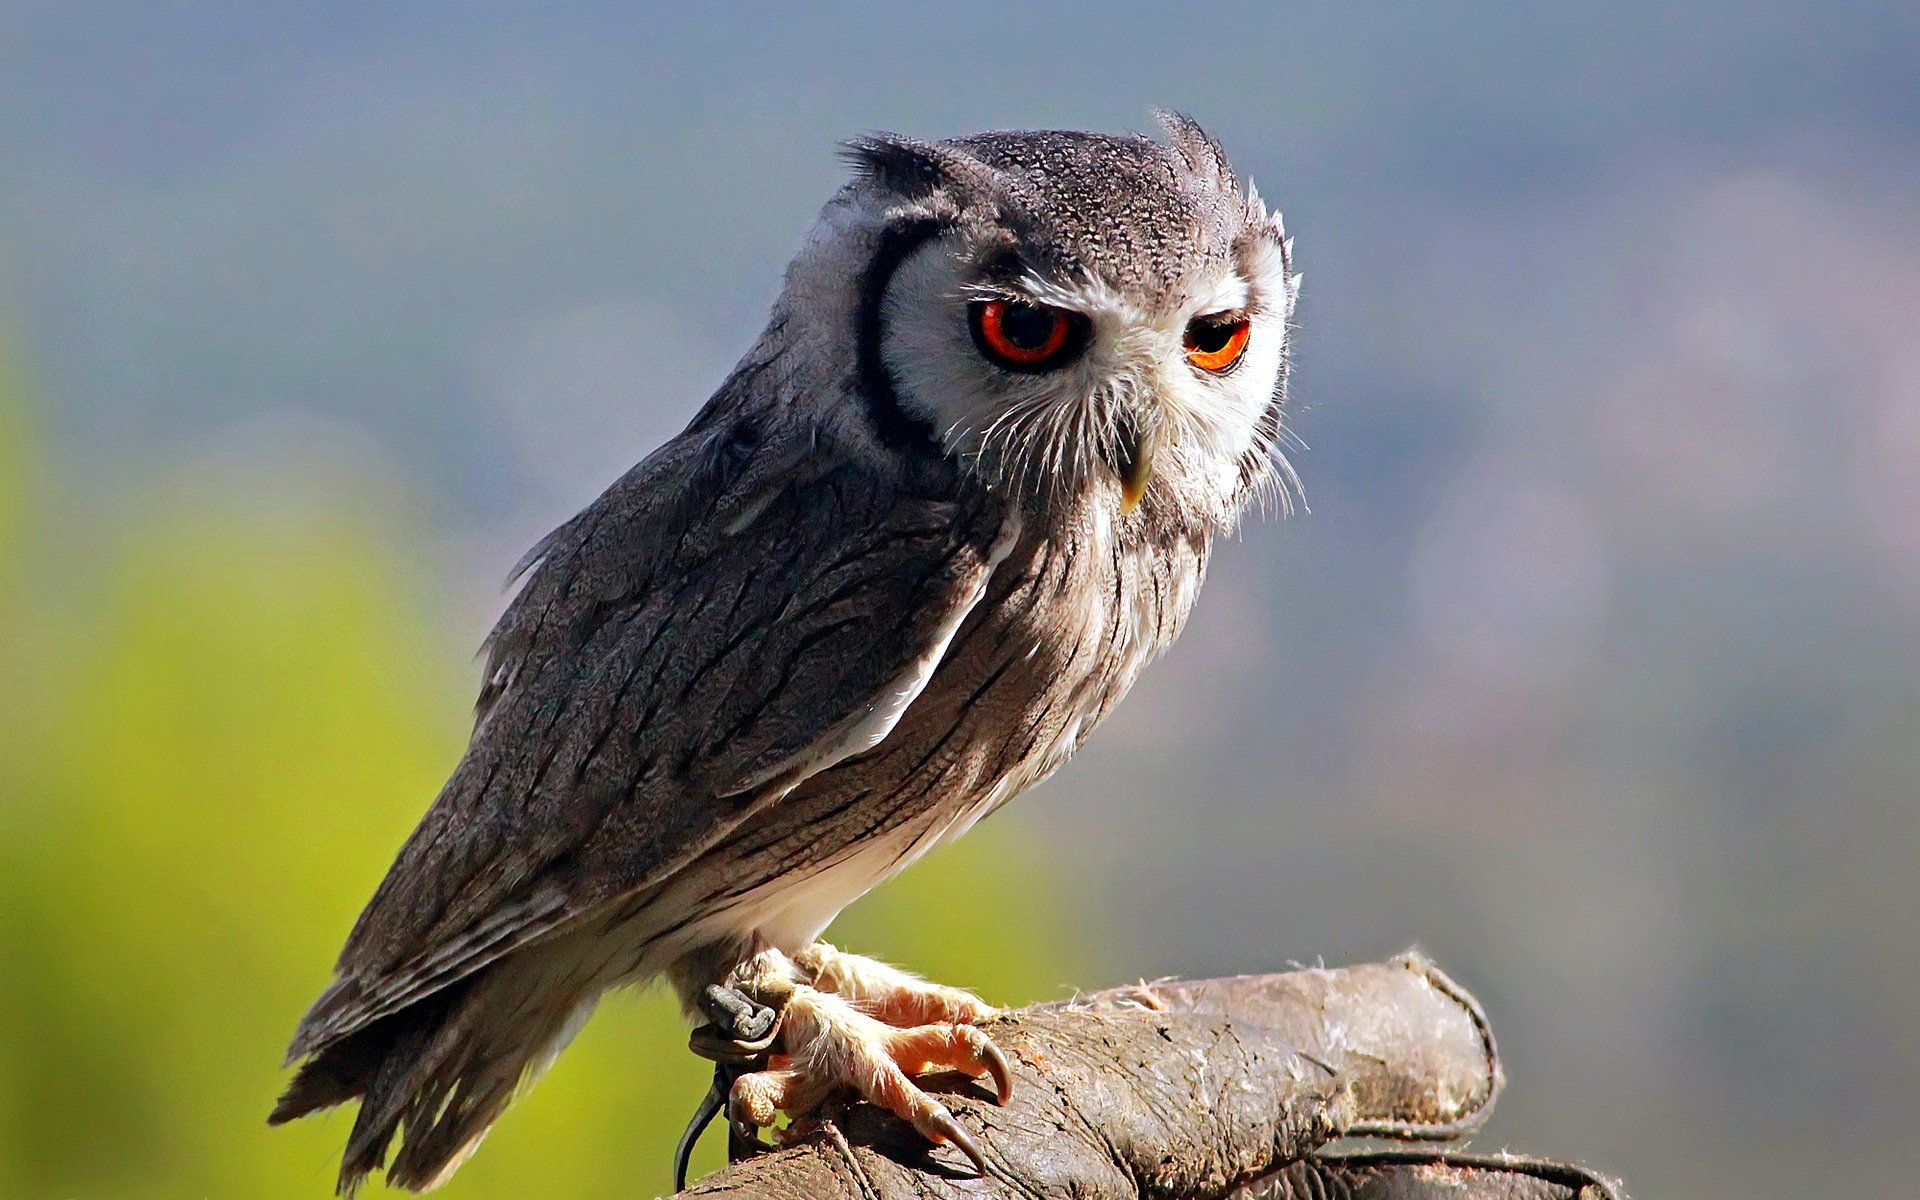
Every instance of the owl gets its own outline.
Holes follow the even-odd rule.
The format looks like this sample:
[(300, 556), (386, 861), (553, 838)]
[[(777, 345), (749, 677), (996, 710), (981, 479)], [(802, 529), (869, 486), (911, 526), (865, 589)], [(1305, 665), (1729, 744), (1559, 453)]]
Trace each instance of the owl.
[(491, 634), (471, 744), (354, 926), (328, 986), (299, 1025), (287, 1057), (299, 1070), (270, 1118), (274, 1124), (357, 1099), (340, 1175), (343, 1192), (382, 1167), (390, 1184), (423, 1191), (446, 1179), (613, 987), (665, 979), (691, 1009), (713, 987), (731, 988), (778, 1013), (777, 1037), (750, 1046), (728, 1097), (735, 1127), (760, 1128), (845, 1093), (893, 1110), (931, 1140), (979, 1156), (966, 1130), (914, 1079), (954, 1069), (1007, 1086), (1006, 1063), (979, 1024), (997, 1011), (981, 1000), (818, 941), (843, 907), (1061, 767), (1184, 625), (1214, 542), (1257, 497), (1287, 494), (1291, 473), (1280, 453), (1289, 327), (1298, 281), (1280, 219), (1238, 183), (1220, 146), (1187, 117), (1164, 116), (1164, 140), (1063, 131), (989, 133), (933, 143), (880, 134), (846, 144), (852, 175), (803, 240), (763, 334), (688, 426), (537, 545), (520, 568), (521, 588)]

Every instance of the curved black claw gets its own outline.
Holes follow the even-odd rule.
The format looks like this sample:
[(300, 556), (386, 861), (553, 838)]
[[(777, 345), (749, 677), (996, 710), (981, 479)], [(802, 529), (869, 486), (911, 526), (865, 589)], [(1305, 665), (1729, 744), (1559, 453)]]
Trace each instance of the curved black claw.
[(971, 1161), (978, 1177), (987, 1179), (992, 1174), (986, 1158), (977, 1140), (942, 1107), (934, 1113), (926, 1122), (930, 1128), (948, 1141)]
[(760, 1138), (758, 1127), (730, 1112), (728, 1124), (729, 1129), (728, 1160), (731, 1165), (753, 1157), (771, 1148)]
[(981, 1044), (981, 1052), (984, 1065), (995, 1086), (995, 1099), (998, 1106), (1005, 1107), (1011, 1100), (1014, 1088), (1014, 1081), (1011, 1066), (1004, 1052), (990, 1037), (984, 1037)]

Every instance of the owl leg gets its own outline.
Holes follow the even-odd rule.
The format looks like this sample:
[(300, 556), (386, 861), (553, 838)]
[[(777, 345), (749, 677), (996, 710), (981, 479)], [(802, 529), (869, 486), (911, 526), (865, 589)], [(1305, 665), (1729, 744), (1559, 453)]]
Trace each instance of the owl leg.
[[(913, 1077), (948, 1071), (992, 1080), (999, 1103), (1010, 1098), (1011, 1076), (1006, 1057), (978, 1027), (949, 1019), (899, 1027), (861, 1010), (853, 999), (800, 981), (807, 971), (777, 953), (767, 952), (749, 963), (738, 978), (740, 989), (760, 1003), (779, 1009), (781, 1052), (770, 1057), (764, 1070), (738, 1076), (730, 1089), (728, 1113), (736, 1134), (748, 1135), (773, 1123), (779, 1111), (802, 1117), (818, 1108), (830, 1094), (843, 1088), (896, 1114), (935, 1144), (953, 1143), (984, 1173), (985, 1162), (977, 1143), (942, 1104), (913, 1083)], [(929, 999), (935, 989), (916, 980), (915, 999), (895, 1007), (902, 1015), (918, 1011), (914, 1004), (953, 1003), (952, 997)], [(972, 1002), (973, 1012), (985, 1007), (974, 998), (954, 992)]]
[(816, 989), (846, 998), (862, 1011), (893, 1027), (904, 1028), (933, 1023), (979, 1024), (999, 1014), (999, 1010), (969, 992), (931, 982), (880, 961), (842, 951), (821, 941), (794, 955), (793, 960)]

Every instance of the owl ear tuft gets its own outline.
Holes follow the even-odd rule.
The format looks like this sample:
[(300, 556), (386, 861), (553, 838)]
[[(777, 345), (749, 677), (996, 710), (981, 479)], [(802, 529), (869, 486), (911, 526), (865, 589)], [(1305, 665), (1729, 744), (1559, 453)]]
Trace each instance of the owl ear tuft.
[(1169, 146), (1178, 153), (1194, 174), (1223, 183), (1230, 189), (1237, 187), (1232, 167), (1223, 148), (1189, 115), (1172, 110), (1156, 109), (1156, 119), (1167, 136)]
[(859, 176), (910, 199), (917, 199), (958, 182), (977, 171), (979, 165), (943, 146), (884, 132), (877, 132), (846, 140), (841, 145), (843, 157)]

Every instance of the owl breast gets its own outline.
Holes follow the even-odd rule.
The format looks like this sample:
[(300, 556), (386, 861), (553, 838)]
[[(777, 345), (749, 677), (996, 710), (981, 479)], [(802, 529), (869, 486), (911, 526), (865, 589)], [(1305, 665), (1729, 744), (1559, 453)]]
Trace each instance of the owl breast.
[[(1020, 534), (920, 693), (883, 743), (809, 779), (708, 859), (736, 884), (714, 913), (719, 936), (794, 948), (812, 941), (844, 906), (1060, 767), (1129, 689), (1147, 663), (1177, 636), (1201, 583), (1207, 552), (1205, 535), (1152, 536), (1142, 520), (1126, 525), (1109, 513), (1087, 511), (1066, 522)], [(744, 887), (738, 872), (751, 868), (756, 874)]]

